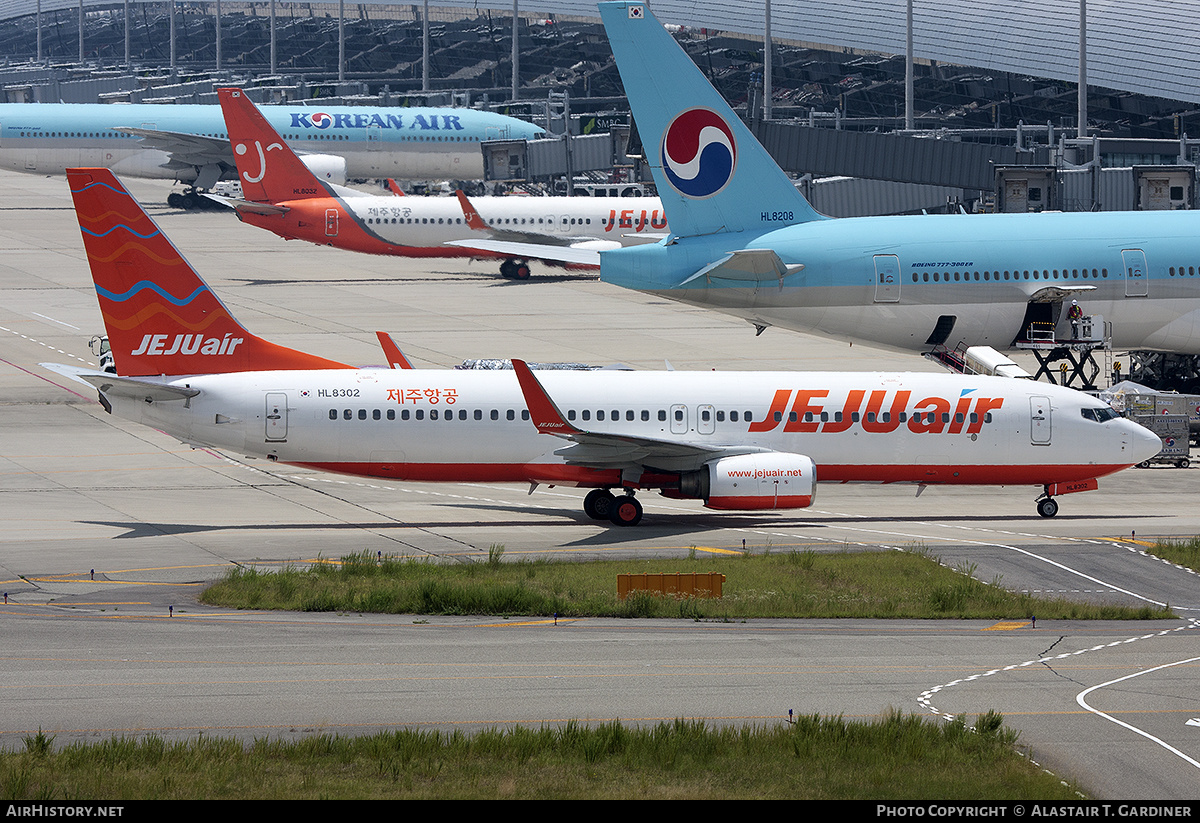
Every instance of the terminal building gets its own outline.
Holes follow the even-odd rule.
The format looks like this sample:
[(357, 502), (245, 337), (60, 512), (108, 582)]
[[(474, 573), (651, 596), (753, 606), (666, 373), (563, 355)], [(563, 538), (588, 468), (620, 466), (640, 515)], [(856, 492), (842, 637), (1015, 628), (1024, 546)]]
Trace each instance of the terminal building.
[[(954, 211), (1189, 209), (1199, 207), (1197, 185), (1200, 139), (1200, 4), (1133, 0), (1117, 4), (1067, 0), (1022, 4), (992, 0), (871, 0), (794, 4), (656, 0), (652, 7), (819, 210), (834, 216)], [(634, 157), (638, 141), (594, 3), (577, 0), (437, 0), (436, 4), (102, 0), (0, 0), (0, 85), (4, 102), (216, 102), (216, 87), (237, 84), (262, 103), (313, 98), (327, 103), (467, 105), (494, 108), (532, 120), (572, 139), (495, 143), (484, 148), (489, 183), (511, 187), (526, 185), (582, 194), (600, 190), (639, 194), (650, 180)], [(1125, 373), (1200, 391), (1200, 371), (1190, 358), (1134, 354)]]

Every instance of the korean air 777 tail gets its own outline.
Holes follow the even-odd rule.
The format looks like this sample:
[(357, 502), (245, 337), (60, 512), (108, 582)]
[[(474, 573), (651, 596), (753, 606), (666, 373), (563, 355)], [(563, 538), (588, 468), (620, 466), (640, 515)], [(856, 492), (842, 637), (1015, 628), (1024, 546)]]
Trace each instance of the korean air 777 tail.
[(248, 332), (231, 314), (112, 173), (104, 168), (66, 170), (88, 259), (118, 374), (123, 377), (205, 374), (249, 371), (348, 368), (343, 364), (272, 344)]
[(727, 232), (765, 232), (789, 225), (822, 219), (670, 35), (652, 15), (647, 4), (640, 2), (601, 2), (599, 9), (646, 153), (673, 235), (688, 236)]

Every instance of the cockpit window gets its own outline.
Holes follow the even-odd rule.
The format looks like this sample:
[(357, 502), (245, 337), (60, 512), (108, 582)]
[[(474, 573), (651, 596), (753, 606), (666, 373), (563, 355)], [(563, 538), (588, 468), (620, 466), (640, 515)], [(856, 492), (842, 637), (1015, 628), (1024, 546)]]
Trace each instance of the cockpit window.
[(1119, 414), (1114, 410), (1108, 407), (1099, 407), (1095, 408), (1085, 408), (1081, 409), (1081, 415), (1086, 419), (1101, 423), (1118, 418)]

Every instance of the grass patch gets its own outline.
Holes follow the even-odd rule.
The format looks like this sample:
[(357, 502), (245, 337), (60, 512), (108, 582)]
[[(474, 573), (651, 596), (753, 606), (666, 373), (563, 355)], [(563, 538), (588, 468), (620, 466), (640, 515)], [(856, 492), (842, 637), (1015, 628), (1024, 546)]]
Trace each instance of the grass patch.
[[(1173, 617), (1169, 609), (1089, 604), (1061, 599), (1044, 599), (1005, 590), (998, 579), (988, 583), (976, 579), (974, 567), (945, 568), (926, 552), (780, 552), (715, 559), (710, 557), (582, 562), (527, 560), (501, 562), (504, 548), (493, 546), (486, 562), (450, 565), (390, 556), (379, 561), (367, 553), (271, 573), (238, 567), (200, 596), (205, 604), (235, 608), (449, 615), (520, 615), (578, 617), (665, 617), (701, 620), (739, 620), (757, 618), (892, 618), (1021, 619), (1035, 614), (1041, 619), (1159, 619)], [(712, 572), (725, 574), (724, 596), (719, 599), (662, 597), (640, 591), (621, 601), (615, 596), (618, 573)]]
[(1200, 538), (1194, 537), (1185, 539), (1157, 541), (1154, 546), (1146, 549), (1148, 553), (1189, 569), (1200, 572)]
[(473, 734), (408, 729), (359, 737), (320, 735), (293, 742), (260, 740), (247, 744), (217, 737), (169, 743), (157, 736), (69, 745), (60, 751), (46, 751), (36, 740), (23, 751), (0, 751), (0, 795), (7, 801), (57, 802), (83, 797), (93, 800), (181, 799), (461, 799), (478, 798), (549, 799), (758, 799), (1078, 800), (1078, 791), (1035, 767), (1015, 750), (1016, 737), (994, 712), (978, 717), (973, 729), (961, 718), (946, 723), (892, 712), (875, 721), (847, 721), (840, 717), (801, 716), (793, 725), (711, 727), (702, 721), (679, 720), (635, 728), (614, 721), (590, 727), (572, 721), (558, 727), (489, 729)]

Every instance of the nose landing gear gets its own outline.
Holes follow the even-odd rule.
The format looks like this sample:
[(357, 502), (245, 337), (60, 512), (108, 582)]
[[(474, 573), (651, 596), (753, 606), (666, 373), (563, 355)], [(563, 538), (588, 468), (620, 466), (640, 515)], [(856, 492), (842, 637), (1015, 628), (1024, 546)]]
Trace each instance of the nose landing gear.
[(1047, 495), (1042, 497), (1037, 500), (1037, 511), (1039, 515), (1045, 518), (1049, 518), (1053, 517), (1058, 513), (1059, 507), (1058, 503), (1051, 497)]

